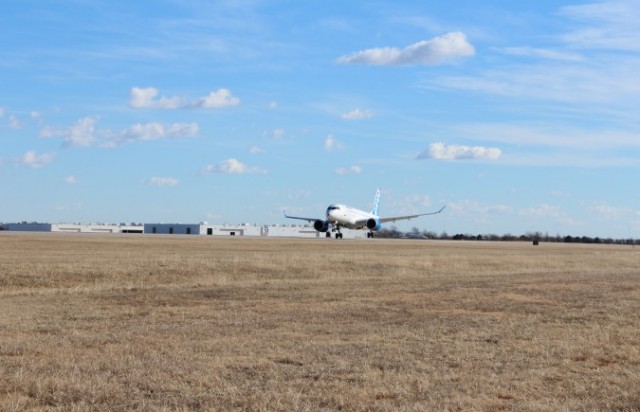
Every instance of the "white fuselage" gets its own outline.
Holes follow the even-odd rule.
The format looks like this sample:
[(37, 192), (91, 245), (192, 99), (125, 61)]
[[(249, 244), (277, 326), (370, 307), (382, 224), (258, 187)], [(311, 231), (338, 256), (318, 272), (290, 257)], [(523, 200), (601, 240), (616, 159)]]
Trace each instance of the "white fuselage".
[(332, 204), (327, 208), (326, 217), (328, 221), (341, 227), (352, 229), (361, 229), (366, 228), (366, 222), (370, 219), (376, 220), (380, 218), (374, 214), (358, 209), (347, 206), (343, 204)]

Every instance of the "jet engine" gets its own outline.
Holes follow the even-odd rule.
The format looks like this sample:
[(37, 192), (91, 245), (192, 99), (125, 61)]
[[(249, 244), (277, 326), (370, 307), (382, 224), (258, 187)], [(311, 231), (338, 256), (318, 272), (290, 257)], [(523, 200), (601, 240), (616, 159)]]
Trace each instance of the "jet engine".
[(367, 221), (366, 225), (369, 230), (374, 231), (379, 231), (381, 228), (381, 223), (379, 220), (371, 218), (372, 219), (367, 220)]
[(319, 232), (327, 232), (329, 228), (329, 222), (327, 221), (320, 220), (316, 220), (313, 225), (315, 230)]

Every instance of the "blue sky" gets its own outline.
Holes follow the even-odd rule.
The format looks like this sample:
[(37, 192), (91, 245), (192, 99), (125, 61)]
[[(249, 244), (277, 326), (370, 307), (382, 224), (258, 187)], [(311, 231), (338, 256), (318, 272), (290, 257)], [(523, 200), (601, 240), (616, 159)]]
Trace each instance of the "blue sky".
[(377, 187), (382, 187), (381, 215), (434, 211), (447, 204), (446, 213), (397, 225), (451, 233), (521, 233), (536, 231), (565, 235), (640, 237), (640, 76), (640, 3), (636, 0), (550, 2), (489, 0), (484, 2), (408, 1), (388, 2), (143, 0), (139, 1), (66, 0), (10, 0), (3, 3), (0, 30), (0, 221), (99, 222), (136, 222), (286, 223), (281, 212), (321, 217), (328, 203), (339, 202), (368, 209)]

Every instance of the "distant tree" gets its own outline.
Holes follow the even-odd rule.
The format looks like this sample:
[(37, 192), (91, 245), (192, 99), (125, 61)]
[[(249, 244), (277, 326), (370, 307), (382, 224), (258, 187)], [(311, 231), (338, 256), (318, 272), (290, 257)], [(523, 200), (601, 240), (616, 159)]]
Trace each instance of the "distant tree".
[(423, 230), (422, 234), (425, 238), (432, 239), (437, 239), (438, 235), (434, 232), (433, 231)]

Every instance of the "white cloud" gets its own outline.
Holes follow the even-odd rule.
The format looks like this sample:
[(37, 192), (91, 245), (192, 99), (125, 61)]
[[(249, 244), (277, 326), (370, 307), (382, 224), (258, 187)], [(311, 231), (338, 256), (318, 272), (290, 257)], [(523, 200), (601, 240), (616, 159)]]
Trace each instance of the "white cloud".
[(372, 111), (368, 110), (362, 110), (358, 108), (350, 112), (345, 113), (341, 115), (341, 118), (345, 120), (359, 120), (371, 118), (373, 115)]
[(110, 137), (103, 146), (109, 148), (135, 141), (150, 141), (168, 139), (176, 139), (189, 138), (195, 136), (199, 131), (199, 126), (195, 123), (175, 123), (171, 125), (167, 125), (155, 123), (137, 124), (133, 125), (119, 133), (113, 134), (112, 132)]
[(268, 172), (266, 170), (258, 167), (251, 167), (246, 165), (234, 158), (230, 158), (219, 163), (215, 165), (209, 164), (202, 168), (202, 173), (205, 174), (265, 174)]
[(517, 56), (537, 58), (552, 60), (555, 60), (571, 62), (579, 62), (584, 60), (583, 56), (574, 52), (528, 47), (508, 47), (500, 50), (506, 54)]
[(273, 110), (278, 108), (278, 102), (276, 101), (270, 101), (267, 106), (268, 108)]
[(162, 187), (171, 187), (176, 186), (179, 184), (179, 180), (171, 177), (152, 177), (144, 181), (146, 185)]
[(139, 109), (143, 109), (147, 108), (154, 109), (165, 109), (169, 110), (176, 109), (201, 108), (208, 109), (215, 109), (239, 105), (240, 99), (232, 95), (231, 91), (225, 88), (219, 89), (210, 93), (206, 96), (191, 102), (185, 102), (183, 98), (179, 97), (171, 97), (159, 96), (160, 92), (157, 88), (151, 87), (143, 88), (133, 87), (130, 92), (130, 97), (129, 104), (132, 108)]
[(350, 167), (346, 168), (345, 167), (337, 168), (334, 172), (339, 175), (358, 174), (360, 174), (362, 171), (361, 167), (355, 165)]
[(518, 214), (522, 216), (541, 218), (544, 217), (556, 217), (556, 218), (564, 216), (560, 209), (560, 207), (546, 204), (542, 204), (537, 207), (533, 207), (519, 210)]
[(590, 211), (594, 213), (600, 217), (600, 218), (609, 220), (618, 219), (628, 215), (633, 212), (630, 208), (622, 207), (617, 207), (609, 205), (603, 202), (601, 202), (590, 208)]
[[(640, 82), (629, 80), (636, 78), (637, 67), (640, 63), (637, 53), (640, 49), (640, 8), (637, 0), (610, 0), (560, 8), (558, 15), (564, 16), (558, 25), (567, 29), (559, 33), (548, 33), (547, 39), (556, 42), (545, 48), (526, 46), (495, 49), (508, 53), (531, 57), (531, 62), (510, 61), (506, 66), (498, 61), (489, 69), (482, 70), (473, 75), (450, 77), (432, 77), (424, 80), (423, 84), (430, 88), (448, 88), (517, 97), (545, 99), (584, 105), (591, 103), (616, 103), (620, 106), (614, 109), (627, 116), (636, 115), (631, 107), (640, 95)], [(594, 108), (609, 114), (613, 111), (610, 105)]]
[(482, 204), (476, 201), (468, 200), (463, 200), (456, 203), (452, 203), (448, 205), (449, 208), (460, 213), (470, 215), (510, 215), (513, 211), (510, 205), (488, 205)]
[(431, 200), (429, 196), (427, 195), (417, 195), (417, 194), (405, 198), (405, 203), (411, 206), (426, 207), (431, 206)]
[(119, 132), (108, 130), (97, 131), (96, 126), (97, 120), (92, 117), (86, 117), (79, 120), (71, 126), (66, 128), (62, 128), (44, 127), (40, 132), (40, 137), (44, 138), (59, 137), (63, 138), (63, 147), (84, 147), (91, 146), (95, 144), (105, 148), (111, 148), (134, 141), (148, 141), (166, 139), (176, 139), (192, 137), (198, 134), (199, 130), (198, 124), (194, 123), (176, 123), (169, 125), (158, 123), (135, 124), (126, 129)]
[(478, 140), (484, 140), (520, 146), (525, 145), (572, 148), (584, 150), (593, 149), (600, 151), (626, 147), (635, 148), (640, 147), (640, 141), (637, 134), (630, 131), (605, 130), (592, 130), (577, 127), (571, 128), (559, 126), (545, 127), (538, 125), (513, 125), (485, 123), (487, 124), (460, 124), (454, 128), (459, 135), (469, 139)]
[(334, 150), (340, 149), (342, 148), (342, 144), (336, 140), (333, 134), (329, 134), (325, 139), (324, 144), (324, 148), (326, 152), (330, 152)]
[(158, 98), (159, 90), (152, 87), (143, 88), (133, 87), (130, 92), (130, 99), (129, 103), (132, 108), (140, 109), (144, 108), (163, 109), (176, 109), (182, 107), (182, 99), (179, 97), (173, 97), (169, 98), (162, 96)]
[(74, 185), (77, 184), (78, 180), (75, 176), (71, 175), (64, 178), (64, 182), (70, 185)]
[(10, 115), (9, 118), (9, 127), (12, 129), (20, 129), (23, 127), (23, 123), (22, 122), (18, 117), (14, 115)]
[(6, 109), (4, 107), (0, 107), (0, 118), (4, 117), (6, 112)]
[(69, 128), (64, 140), (66, 146), (89, 146), (94, 140), (95, 125), (96, 121), (94, 118), (89, 117), (85, 117)]
[(137, 124), (131, 126), (122, 133), (123, 140), (158, 140), (166, 138), (177, 138), (190, 137), (194, 135), (198, 132), (198, 125), (194, 123), (175, 123), (169, 126), (153, 122), (155, 123)]
[(215, 109), (239, 105), (240, 99), (232, 95), (230, 90), (223, 88), (211, 93), (205, 97), (201, 98), (193, 107), (205, 108), (210, 109)]
[(364, 64), (390, 66), (413, 65), (439, 65), (456, 58), (475, 55), (475, 49), (468, 41), (465, 34), (460, 32), (452, 32), (432, 39), (418, 42), (401, 49), (390, 47), (369, 49), (353, 53), (349, 55), (340, 57), (337, 63), (344, 64)]
[(637, 0), (610, 0), (594, 3), (564, 7), (560, 9), (560, 13), (575, 21), (587, 23), (587, 27), (577, 28), (565, 34), (562, 39), (573, 48), (592, 49), (603, 49), (627, 51), (640, 51), (640, 27), (638, 23), (640, 19), (640, 11)]
[(265, 153), (265, 150), (258, 146), (254, 145), (249, 150), (250, 153), (255, 155)]
[(81, 119), (80, 119), (73, 125), (67, 128), (57, 129), (48, 126), (42, 129), (39, 136), (45, 138), (54, 137), (63, 137), (63, 145), (66, 147), (90, 146), (95, 140), (95, 129), (96, 119), (91, 117), (86, 117)]
[(25, 166), (32, 168), (40, 168), (45, 166), (49, 164), (53, 161), (55, 157), (55, 153), (48, 153), (38, 154), (34, 151), (27, 151), (26, 153), (16, 160), (17, 164)]
[(417, 159), (455, 160), (467, 160), (471, 159), (476, 160), (495, 160), (501, 157), (501, 150), (497, 148), (488, 148), (480, 146), (468, 147), (470, 146), (452, 145), (448, 146), (439, 142), (430, 144), (429, 148), (417, 156)]
[(273, 131), (269, 132), (272, 138), (275, 139), (280, 139), (284, 137), (285, 135), (285, 130), (281, 128), (277, 128), (279, 129), (274, 129)]

